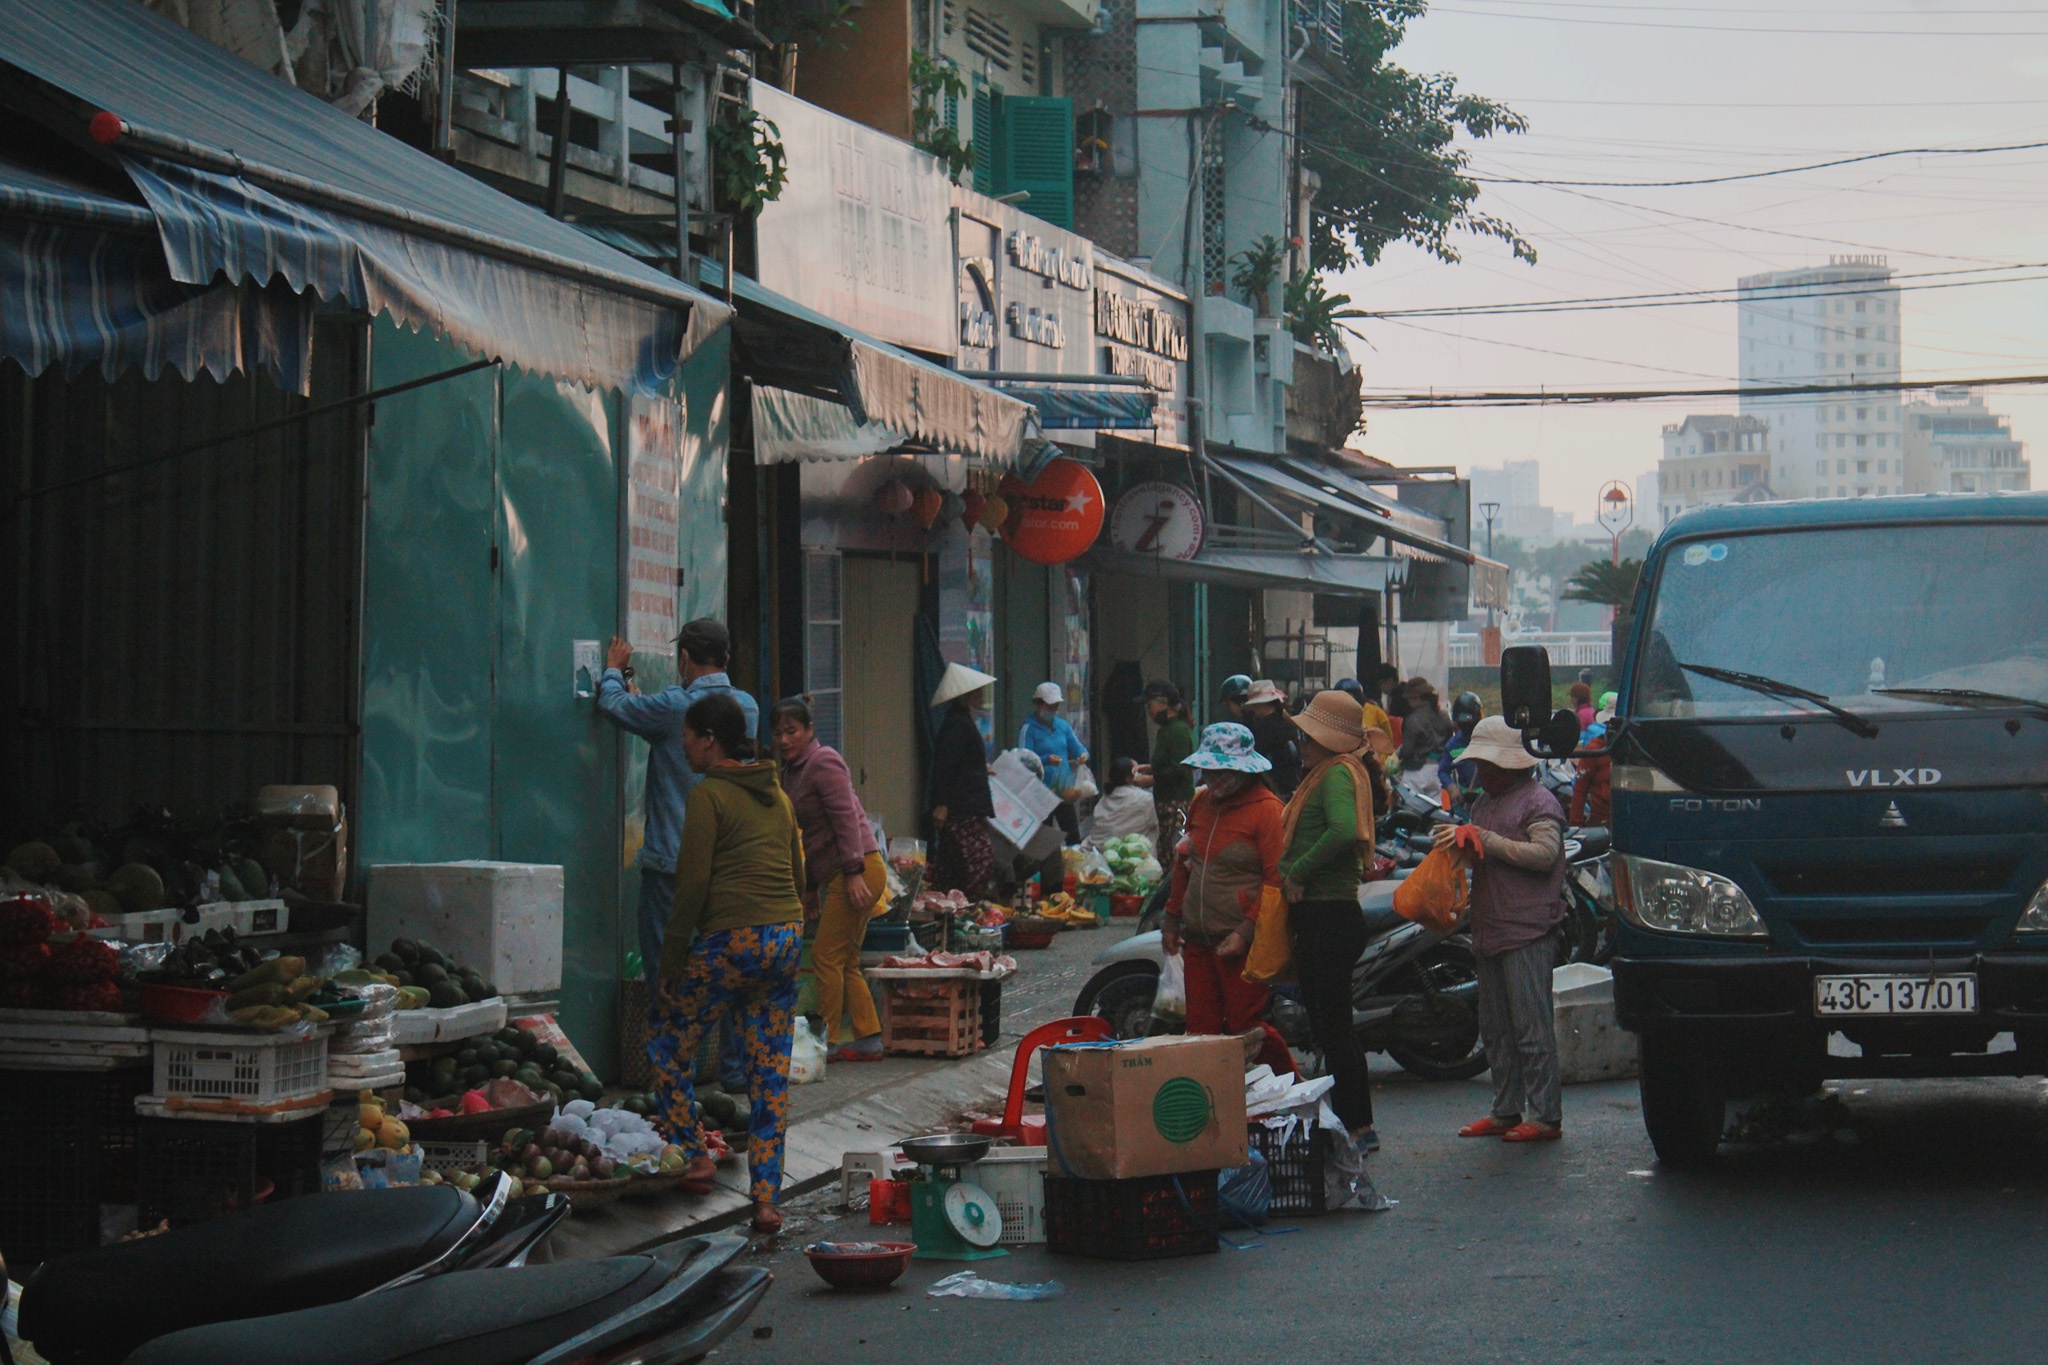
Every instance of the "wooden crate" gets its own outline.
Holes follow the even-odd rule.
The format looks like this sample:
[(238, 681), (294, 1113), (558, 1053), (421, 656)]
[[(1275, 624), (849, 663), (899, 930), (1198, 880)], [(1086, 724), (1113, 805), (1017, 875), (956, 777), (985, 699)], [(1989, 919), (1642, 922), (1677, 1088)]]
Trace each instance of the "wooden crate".
[(982, 983), (971, 976), (949, 979), (870, 980), (881, 987), (880, 1009), (885, 1054), (960, 1057), (982, 1049)]

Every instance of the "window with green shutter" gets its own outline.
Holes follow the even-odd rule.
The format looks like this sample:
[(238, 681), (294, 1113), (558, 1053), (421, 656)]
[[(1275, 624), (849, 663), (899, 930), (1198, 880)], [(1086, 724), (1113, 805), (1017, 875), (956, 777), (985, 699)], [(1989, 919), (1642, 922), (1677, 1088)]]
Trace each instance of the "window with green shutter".
[(973, 129), (971, 143), (975, 157), (973, 182), (976, 192), (991, 195), (1001, 192), (995, 188), (997, 181), (997, 105), (1002, 96), (988, 88), (984, 80), (978, 75), (974, 79), (972, 102)]
[(996, 110), (999, 117), (999, 194), (1027, 191), (1030, 197), (1021, 204), (1027, 212), (1069, 231), (1074, 227), (1073, 153), (1075, 136), (1072, 100), (1064, 97), (1012, 96), (1002, 98)]

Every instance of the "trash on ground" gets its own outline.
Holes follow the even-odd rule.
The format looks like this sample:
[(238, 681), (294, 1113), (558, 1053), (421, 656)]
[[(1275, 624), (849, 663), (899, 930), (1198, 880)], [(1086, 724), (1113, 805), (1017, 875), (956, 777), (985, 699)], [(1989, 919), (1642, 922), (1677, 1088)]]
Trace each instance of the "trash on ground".
[(957, 1297), (975, 1299), (1024, 1301), (1056, 1298), (1065, 1295), (1064, 1285), (1056, 1280), (1035, 1284), (1013, 1284), (982, 1279), (973, 1271), (961, 1271), (933, 1283), (926, 1291), (928, 1297)]

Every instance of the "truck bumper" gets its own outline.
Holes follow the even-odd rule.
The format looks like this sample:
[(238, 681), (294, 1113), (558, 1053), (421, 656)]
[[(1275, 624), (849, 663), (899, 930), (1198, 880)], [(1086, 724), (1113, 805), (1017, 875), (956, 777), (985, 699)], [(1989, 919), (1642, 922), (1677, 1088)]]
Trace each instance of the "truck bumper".
[[(1815, 1014), (1813, 978), (1822, 975), (1869, 973), (1904, 975), (1974, 973), (1978, 979), (1980, 1010), (1975, 1021), (1995, 1024), (1999, 1030), (2048, 1030), (2048, 954), (1983, 953), (1914, 958), (1788, 957), (1616, 958), (1613, 963), (1616, 1010), (1621, 1026), (1637, 1033), (1670, 1025), (1749, 1031), (1759, 1026), (1818, 1028), (1822, 1023)], [(1955, 1024), (1963, 1016), (1894, 1016), (1883, 1021), (1890, 1025)]]

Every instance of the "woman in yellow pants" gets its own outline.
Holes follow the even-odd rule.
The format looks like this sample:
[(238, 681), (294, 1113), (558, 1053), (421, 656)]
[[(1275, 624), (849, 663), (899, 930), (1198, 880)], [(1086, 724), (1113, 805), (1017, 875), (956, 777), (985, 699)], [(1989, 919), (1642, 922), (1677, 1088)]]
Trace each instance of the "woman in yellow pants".
[[(779, 701), (771, 713), (771, 728), (784, 791), (789, 795), (801, 828), (810, 893), (815, 897), (819, 916), (812, 957), (819, 990), (819, 1007), (832, 1041), (843, 1043), (828, 1055), (831, 1061), (871, 1061), (882, 1056), (881, 1026), (871, 994), (858, 966), (867, 920), (880, 903), (886, 883), (886, 869), (870, 823), (856, 793), (845, 761), (835, 750), (818, 742), (809, 705), (802, 697)], [(841, 1037), (841, 1014), (851, 1017), (852, 1038)]]

